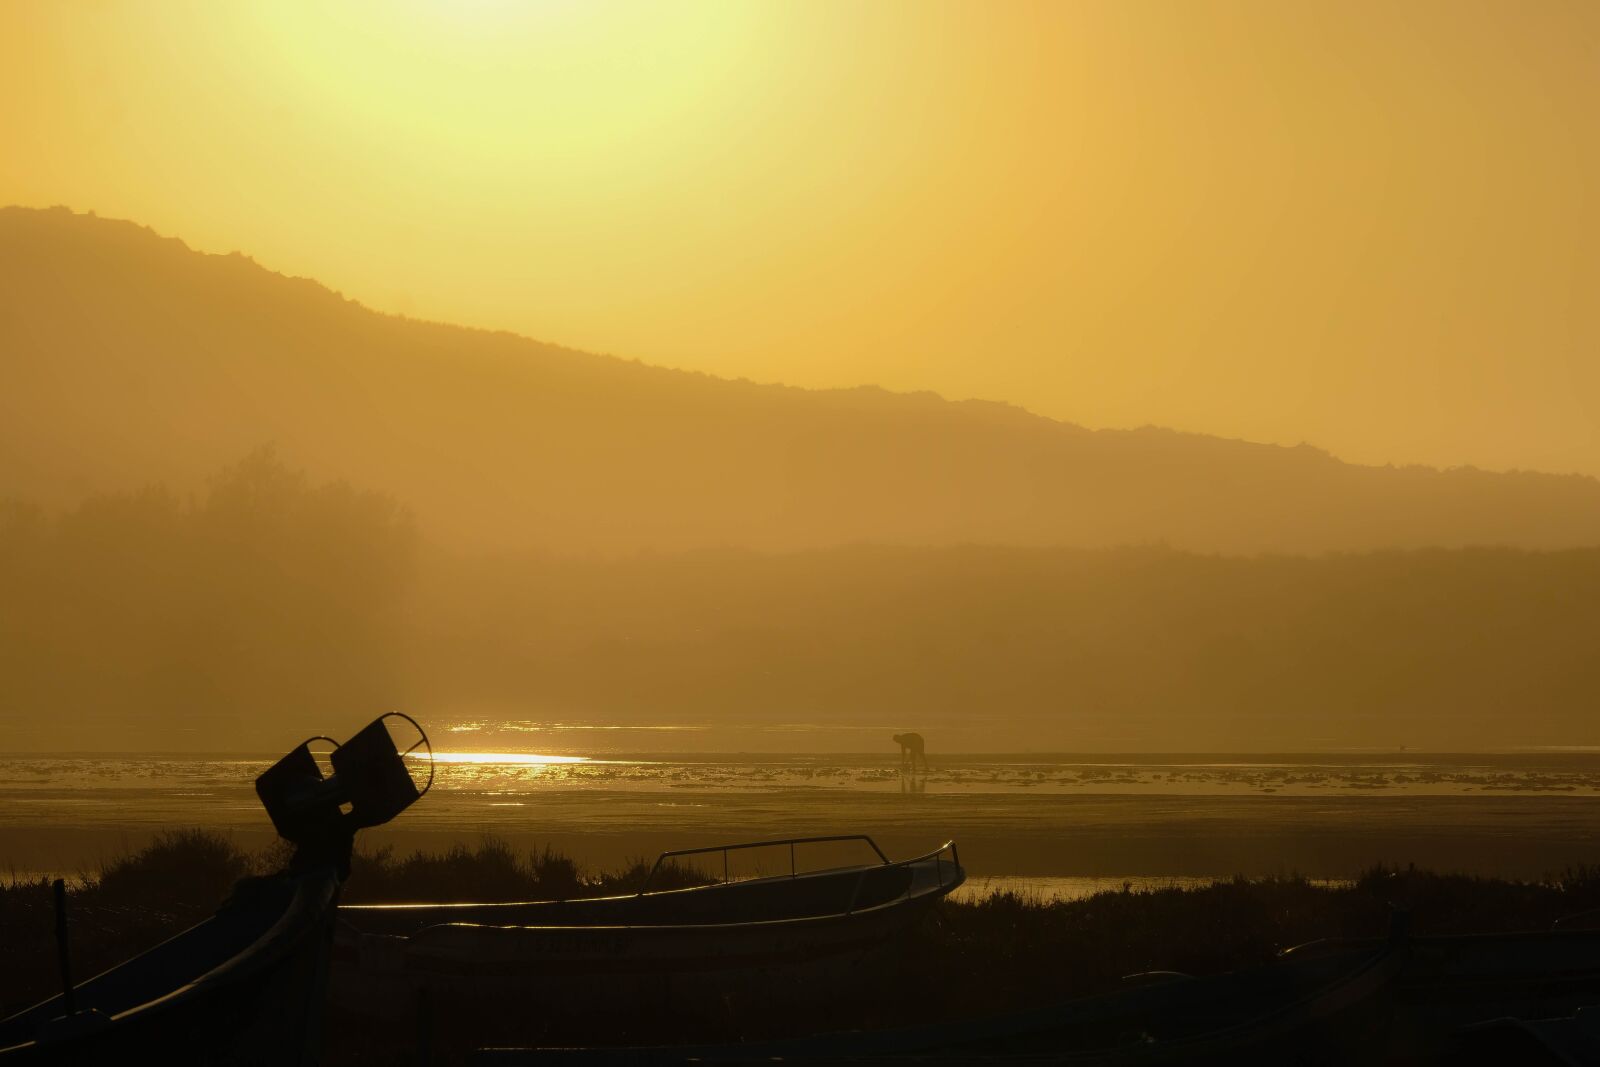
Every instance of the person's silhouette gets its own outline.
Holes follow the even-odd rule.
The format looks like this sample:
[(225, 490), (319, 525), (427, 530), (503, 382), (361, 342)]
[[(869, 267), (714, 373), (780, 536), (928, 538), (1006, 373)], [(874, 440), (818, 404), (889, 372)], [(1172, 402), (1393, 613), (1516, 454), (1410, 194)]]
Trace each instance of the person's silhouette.
[(921, 735), (913, 732), (893, 735), (891, 739), (901, 746), (901, 763), (902, 767), (909, 765), (915, 771), (917, 761), (920, 757), (924, 771), (928, 768), (925, 752), (925, 742)]

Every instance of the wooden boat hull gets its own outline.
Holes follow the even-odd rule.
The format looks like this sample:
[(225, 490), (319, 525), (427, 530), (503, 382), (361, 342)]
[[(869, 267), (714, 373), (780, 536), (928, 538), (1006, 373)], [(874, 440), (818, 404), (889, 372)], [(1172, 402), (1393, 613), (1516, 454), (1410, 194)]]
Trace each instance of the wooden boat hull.
[[(289, 869), (271, 877), (243, 879), (213, 917), (124, 963), (0, 1023), (0, 1063), (10, 1064), (92, 1064), (118, 1062), (173, 1064), (298, 1064), (315, 1062), (326, 989), (334, 918), (356, 831), (388, 821), (420, 798), (432, 784), (431, 746), (427, 753), (428, 783), (418, 787), (405, 758), (429, 742), (421, 727), (402, 713), (389, 713), (375, 720), (326, 756), (335, 773), (328, 777), (304, 741), (255, 779), (256, 791), (280, 835), (296, 847)], [(390, 729), (396, 720), (414, 727), (418, 740), (402, 754)], [(64, 910), (57, 915), (64, 957), (68, 952)]]
[(60, 995), (0, 1023), (0, 1064), (84, 1064), (113, 1061), (176, 1064), (289, 1064), (313, 1062), (326, 986), (328, 955), (340, 881), (332, 867), (296, 876), (283, 875), (244, 882), (216, 915), (144, 954), (74, 988), (75, 1015), (67, 1017)]
[[(1405, 967), (1396, 980), (1394, 994), (1397, 1011), (1393, 1051), (1400, 1059), (1427, 1062), (1458, 1028), (1501, 1017), (1540, 1019), (1567, 1014), (1600, 1000), (1600, 930), (1569, 930), (1432, 936), (1413, 938)], [(1317, 942), (1292, 950), (1294, 955), (1337, 954), (1370, 950), (1376, 942), (1357, 940)]]
[(960, 886), (966, 877), (951, 842), (930, 854), (909, 860), (707, 885), (684, 889), (599, 898), (527, 902), (493, 903), (343, 905), (339, 911), (345, 927), (366, 933), (411, 936), (431, 926), (465, 924), (492, 927), (596, 927), (717, 925), (846, 914), (903, 899), (944, 896)]
[(507, 996), (537, 998), (538, 1003), (641, 992), (657, 997), (718, 995), (729, 988), (782, 988), (794, 993), (848, 971), (860, 957), (921, 920), (927, 909), (962, 883), (965, 873), (942, 851), (913, 861), (601, 900), (494, 905), (359, 907), (341, 909), (332, 982), (335, 1001), (343, 1007), (374, 1011), (425, 988), (434, 996), (472, 998)]
[(1515, 1064), (1519, 1067), (1571, 1067), (1600, 1063), (1600, 1007), (1588, 1006), (1567, 1017), (1550, 1019), (1532, 1019), (1504, 1018), (1491, 1020), (1466, 1028), (1454, 1035), (1434, 1061), (1459, 1067), (1498, 1067), (1505, 1064)]
[(921, 920), (934, 899), (923, 898), (896, 902), (852, 914), (731, 924), (591, 927), (489, 927), (454, 924), (430, 928), (409, 939), (374, 935), (353, 937), (343, 930), (335, 946), (332, 988), (335, 1003), (358, 1010), (379, 1011), (386, 1005), (411, 1002), (424, 987), (436, 998), (508, 998), (543, 1005), (646, 993), (658, 1002), (718, 996), (731, 989), (799, 994), (826, 991), (831, 981), (843, 979), (862, 957)]

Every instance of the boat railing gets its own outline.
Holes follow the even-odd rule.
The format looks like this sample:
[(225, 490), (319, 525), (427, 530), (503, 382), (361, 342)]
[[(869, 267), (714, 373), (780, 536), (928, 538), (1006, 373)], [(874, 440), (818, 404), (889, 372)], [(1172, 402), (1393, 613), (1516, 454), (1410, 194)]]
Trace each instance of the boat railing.
[(731, 852), (754, 849), (788, 847), (791, 869), (788, 877), (797, 877), (802, 873), (797, 866), (796, 845), (858, 841), (865, 842), (879, 858), (882, 866), (891, 865), (891, 861), (870, 836), (862, 834), (848, 835), (829, 835), (753, 841), (666, 851), (659, 855), (636, 895), (642, 896), (648, 893), (662, 867), (682, 857), (701, 855), (721, 854), (723, 861), (722, 883), (730, 882), (728, 856)]
[[(909, 867), (933, 860), (938, 888), (942, 890), (946, 884), (946, 867), (948, 863), (951, 879), (956, 878), (960, 868), (958, 849), (954, 840), (947, 840), (942, 846), (925, 855), (901, 861), (892, 866)], [(877, 868), (867, 867), (858, 872), (846, 914), (854, 914), (860, 898), (861, 890), (869, 873)], [(915, 886), (913, 879), (908, 879), (905, 889), (898, 899), (909, 899)], [(948, 853), (949, 859), (944, 859)]]
[[(795, 850), (796, 845), (825, 845), (842, 841), (863, 841), (878, 857), (878, 864), (863, 864), (856, 877), (856, 885), (850, 899), (850, 909), (853, 913), (869, 873), (889, 867), (907, 867), (932, 861), (939, 888), (946, 886), (946, 881), (956, 877), (962, 868), (962, 857), (955, 847), (955, 841), (948, 841), (926, 855), (893, 862), (867, 833), (831, 833), (822, 837), (791, 837), (759, 841), (739, 841), (730, 845), (708, 845), (703, 848), (679, 848), (659, 854), (635, 896), (645, 896), (663, 868), (686, 856), (722, 856), (722, 884), (734, 881), (728, 868), (728, 854), (755, 848), (789, 848), (789, 878), (798, 878), (806, 872), (800, 868)], [(907, 883), (906, 896), (910, 896), (911, 885)], [(659, 889), (659, 893), (666, 893), (667, 889)]]

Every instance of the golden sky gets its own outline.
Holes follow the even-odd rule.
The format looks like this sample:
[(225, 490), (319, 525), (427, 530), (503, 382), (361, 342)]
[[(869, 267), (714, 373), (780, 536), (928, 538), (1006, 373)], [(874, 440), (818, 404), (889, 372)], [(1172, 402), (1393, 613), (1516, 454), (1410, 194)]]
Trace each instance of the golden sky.
[(243, 250), (274, 270), (312, 276), (379, 309), (514, 331), (572, 346), (725, 375), (809, 385), (878, 384), (1005, 400), (1092, 426), (1164, 425), (1268, 441), (1318, 443), (1349, 459), (1600, 472), (1600, 11), (1591, 0), (1258, 2), (780, 2), (678, 3), (224, 0), (6, 0), (0, 7), (0, 202), (68, 206), (138, 220), (208, 251)]

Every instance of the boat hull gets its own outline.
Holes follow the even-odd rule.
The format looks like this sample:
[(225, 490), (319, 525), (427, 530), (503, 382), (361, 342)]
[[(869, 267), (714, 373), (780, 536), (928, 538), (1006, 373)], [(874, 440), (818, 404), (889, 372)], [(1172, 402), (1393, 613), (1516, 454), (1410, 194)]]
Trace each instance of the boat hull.
[(544, 1005), (599, 996), (647, 994), (657, 1003), (674, 999), (779, 994), (796, 997), (844, 979), (864, 955), (918, 923), (932, 905), (963, 883), (964, 871), (942, 852), (915, 861), (602, 900), (495, 905), (368, 907), (342, 908), (331, 979), (335, 1004), (374, 1013), (424, 994), (433, 999), (476, 1000), (509, 996)]
[(216, 915), (148, 952), (73, 988), (75, 1013), (68, 1017), (60, 995), (0, 1023), (0, 1064), (82, 1064), (117, 1061), (174, 1064), (290, 1064), (314, 1062), (324, 998), (339, 880), (332, 868), (296, 876), (280, 876), (244, 883)]
[(649, 996), (656, 1003), (700, 1003), (708, 999), (779, 995), (788, 999), (821, 992), (846, 979), (864, 957), (919, 921), (932, 902), (918, 900), (851, 915), (724, 925), (587, 928), (501, 928), (444, 925), (397, 944), (393, 938), (342, 941), (335, 949), (332, 987), (335, 1004), (373, 1012), (426, 995), (436, 1002), (503, 999), (544, 1006), (634, 995)]

